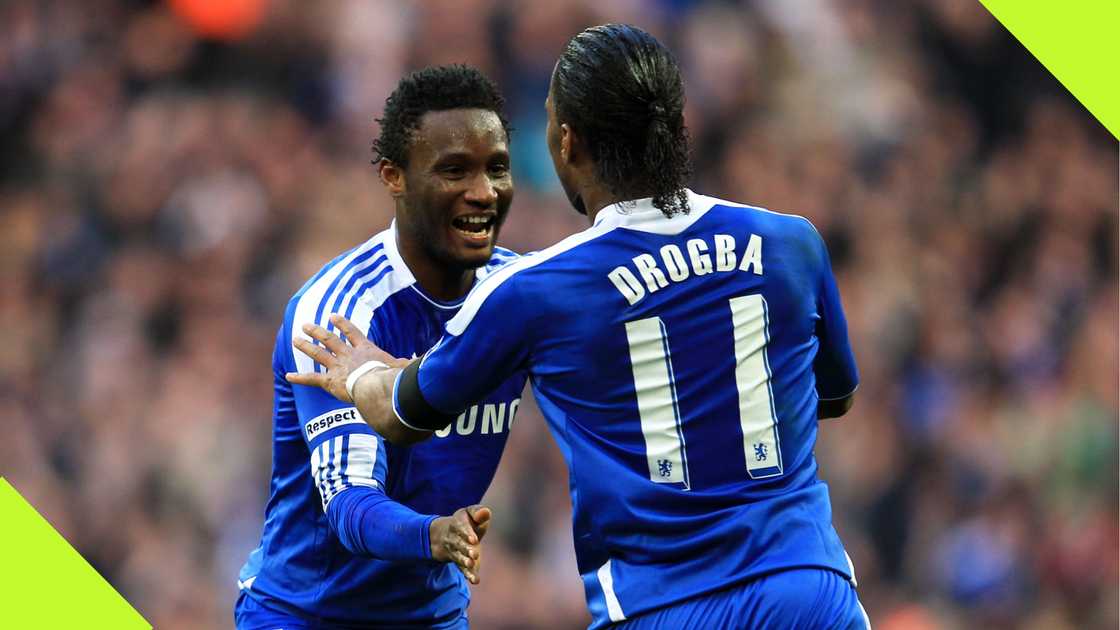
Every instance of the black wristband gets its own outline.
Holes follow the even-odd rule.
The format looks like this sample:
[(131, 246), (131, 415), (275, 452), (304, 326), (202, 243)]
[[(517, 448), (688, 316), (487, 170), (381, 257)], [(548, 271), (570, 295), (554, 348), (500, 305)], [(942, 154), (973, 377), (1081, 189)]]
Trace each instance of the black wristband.
[(403, 370), (398, 383), (396, 395), (398, 407), (402, 422), (411, 428), (422, 430), (435, 431), (447, 427), (455, 419), (455, 415), (447, 415), (430, 405), (425, 399), (419, 387), (418, 374), (421, 361), (417, 360), (412, 362)]

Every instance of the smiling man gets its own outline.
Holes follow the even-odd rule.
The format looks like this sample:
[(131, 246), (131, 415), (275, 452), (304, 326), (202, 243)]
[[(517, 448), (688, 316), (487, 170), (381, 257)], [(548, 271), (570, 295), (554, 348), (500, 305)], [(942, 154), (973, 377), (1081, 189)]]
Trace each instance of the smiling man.
[(370, 429), (355, 407), (317, 388), (287, 383), (285, 372), (314, 370), (312, 360), (292, 348), (307, 323), (330, 327), (328, 315), (342, 312), (358, 326), (350, 331), (403, 358), (421, 355), (434, 345), (474, 284), (516, 255), (494, 246), (513, 196), (507, 124), (502, 112), (503, 100), (495, 85), (472, 67), (452, 66), (425, 69), (404, 77), (386, 103), (380, 137), (374, 141), (375, 165), (396, 206), (393, 225), (333, 260), (303, 286), (288, 304), (274, 351), (273, 471), (262, 540), (241, 571), (235, 617), (238, 629), (390, 627), (465, 628), (469, 591), (465, 580), (478, 583), (479, 545), (489, 522), (490, 510), (478, 504), (495, 472), (526, 379), (523, 371), (511, 376), (467, 408), (454, 426), (434, 439), (413, 447), (390, 445)]

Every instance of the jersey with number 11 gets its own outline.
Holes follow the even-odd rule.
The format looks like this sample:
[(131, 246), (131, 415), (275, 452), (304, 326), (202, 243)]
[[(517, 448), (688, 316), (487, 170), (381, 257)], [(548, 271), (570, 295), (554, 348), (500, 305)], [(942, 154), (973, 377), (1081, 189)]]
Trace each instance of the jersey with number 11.
[(591, 228), (499, 271), (477, 287), (419, 369), (422, 396), (437, 409), (453, 414), (512, 369), (528, 367), (538, 402), (567, 461), (573, 502), (576, 551), (596, 627), (788, 567), (824, 567), (851, 577), (850, 563), (833, 527), (827, 487), (818, 477), (814, 454), (818, 400), (846, 397), (858, 384), (838, 292), (823, 241), (808, 220), (689, 193), (690, 212), (668, 219), (647, 200), (604, 208)]

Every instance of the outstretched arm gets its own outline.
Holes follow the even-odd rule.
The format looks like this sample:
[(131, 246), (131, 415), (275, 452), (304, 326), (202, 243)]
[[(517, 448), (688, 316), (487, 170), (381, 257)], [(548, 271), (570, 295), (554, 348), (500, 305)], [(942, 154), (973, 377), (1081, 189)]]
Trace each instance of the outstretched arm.
[(293, 346), (325, 368), (325, 372), (289, 373), (285, 377), (290, 383), (322, 388), (340, 400), (353, 403), (367, 424), (383, 437), (393, 443), (415, 443), (431, 437), (431, 431), (409, 426), (403, 423), (394, 411), (393, 402), (394, 385), (403, 370), (411, 362), (393, 357), (376, 346), (351, 322), (338, 314), (332, 314), (329, 321), (345, 335), (345, 340), (322, 327), (312, 324), (305, 324), (302, 331), (323, 345), (318, 345), (302, 338), (293, 339)]

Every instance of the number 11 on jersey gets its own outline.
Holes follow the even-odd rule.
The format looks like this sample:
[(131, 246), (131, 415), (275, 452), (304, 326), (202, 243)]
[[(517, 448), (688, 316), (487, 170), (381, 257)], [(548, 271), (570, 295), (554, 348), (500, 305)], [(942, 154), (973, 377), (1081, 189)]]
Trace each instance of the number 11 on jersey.
[(732, 316), (736, 362), (735, 373), (739, 402), (739, 416), (747, 470), (752, 480), (782, 475), (782, 466), (767, 349), (769, 341), (769, 325), (767, 304), (763, 295), (750, 295), (729, 299)]
[[(650, 479), (659, 483), (678, 483), (690, 488), (685, 442), (666, 327), (658, 316), (625, 323), (642, 432), (645, 443)], [(735, 363), (735, 380), (738, 392), (738, 415), (747, 473), (753, 480), (781, 475), (783, 471), (771, 385), (771, 374), (766, 351), (769, 338), (767, 305), (763, 295), (749, 295), (729, 299), (734, 335)]]

